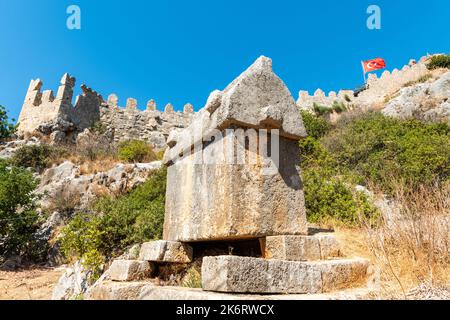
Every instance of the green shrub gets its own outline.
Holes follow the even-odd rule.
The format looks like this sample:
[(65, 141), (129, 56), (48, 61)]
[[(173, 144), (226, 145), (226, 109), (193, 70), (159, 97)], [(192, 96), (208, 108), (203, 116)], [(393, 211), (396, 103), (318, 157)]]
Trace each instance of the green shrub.
[(0, 161), (0, 257), (7, 257), (10, 255), (18, 255), (26, 259), (34, 261), (39, 260), (45, 252), (46, 247), (38, 243), (35, 237), (35, 233), (39, 228), (42, 222), (40, 217), (36, 211), (37, 207), (36, 203), (38, 196), (33, 192), (39, 183), (28, 170), (20, 168), (8, 166), (4, 161)]
[(378, 218), (378, 213), (376, 209), (370, 202), (366, 195), (355, 190), (354, 186), (346, 176), (341, 176), (333, 175), (333, 171), (330, 168), (312, 167), (304, 170), (302, 176), (304, 181), (305, 195), (305, 201), (307, 212), (307, 217), (310, 222), (319, 222), (324, 221), (330, 218), (348, 225), (354, 226), (360, 223), (362, 218), (374, 222)]
[(331, 129), (331, 125), (325, 120), (314, 115), (307, 111), (302, 110), (301, 112), (301, 116), (303, 120), (304, 125), (309, 136), (314, 137), (312, 138), (317, 139), (323, 136)]
[(12, 165), (19, 167), (28, 168), (33, 168), (38, 171), (42, 171), (44, 169), (49, 165), (49, 161), (52, 154), (52, 147), (45, 145), (27, 145), (19, 148), (11, 159), (10, 161)]
[(202, 288), (201, 271), (201, 267), (198, 265), (193, 264), (186, 272), (186, 273), (182, 279), (181, 284), (183, 287), (192, 288)]
[(446, 55), (438, 55), (432, 56), (430, 60), (427, 65), (427, 68), (430, 70), (441, 68), (450, 68), (450, 55), (448, 54), (444, 54)]
[(144, 161), (148, 162), (153, 161), (157, 159), (157, 157), (153, 150), (153, 149), (150, 145), (143, 141), (137, 140), (131, 140), (120, 143), (118, 150), (119, 159), (123, 161), (130, 162), (144, 162)]
[(382, 188), (386, 192), (392, 192), (398, 183), (402, 183), (405, 187), (414, 188), (421, 184), (429, 184), (449, 179), (450, 169), (450, 126), (444, 123), (430, 124), (424, 123), (417, 120), (402, 120), (386, 117), (378, 113), (373, 113), (350, 122), (346, 125), (340, 127), (324, 138), (323, 142), (328, 152), (332, 154), (339, 166), (362, 176), (366, 182), (374, 183)]
[(129, 193), (116, 199), (112, 198), (103, 198), (94, 204), (92, 213), (80, 213), (62, 230), (61, 246), (64, 254), (68, 257), (74, 257), (78, 259), (83, 259), (85, 265), (93, 270), (99, 270), (99, 266), (108, 258), (119, 254), (127, 247), (134, 244), (161, 238), (163, 226), (166, 182), (166, 168), (151, 173), (147, 181)]
[(329, 107), (324, 105), (320, 105), (316, 103), (313, 103), (313, 109), (316, 114), (317, 115), (321, 116), (326, 115), (332, 112), (333, 111), (332, 108)]
[(333, 134), (332, 127), (322, 118), (302, 111), (302, 117), (309, 136), (301, 140), (300, 144), (302, 175), (305, 193), (305, 203), (307, 211), (307, 217), (310, 222), (321, 222), (331, 218), (342, 222), (348, 225), (357, 225), (363, 217), (372, 221), (377, 217), (377, 210), (371, 205), (369, 200), (362, 194), (355, 191), (355, 183), (359, 182), (357, 176), (353, 175), (351, 171), (339, 169), (336, 161), (331, 153), (326, 149), (321, 140), (325, 136)]
[[(0, 105), (0, 139), (5, 139), (10, 137), (15, 133), (17, 126), (9, 122), (9, 118), (7, 114), (6, 110), (4, 106)], [(12, 119), (13, 122), (16, 119)]]
[(347, 109), (345, 105), (343, 104), (345, 103), (334, 101), (332, 106), (332, 110), (339, 114), (345, 111), (347, 111)]

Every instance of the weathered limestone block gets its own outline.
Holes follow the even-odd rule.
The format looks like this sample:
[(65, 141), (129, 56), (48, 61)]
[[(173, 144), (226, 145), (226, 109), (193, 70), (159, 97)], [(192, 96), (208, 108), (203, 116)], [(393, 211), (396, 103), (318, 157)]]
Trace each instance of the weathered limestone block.
[(155, 111), (157, 107), (156, 103), (154, 99), (152, 99), (148, 101), (147, 106), (147, 110), (151, 111)]
[(126, 105), (126, 109), (131, 110), (136, 110), (137, 108), (137, 100), (133, 98), (128, 98), (127, 101)]
[(42, 94), (42, 102), (44, 103), (49, 102), (49, 103), (53, 102), (55, 98), (54, 99), (54, 94), (52, 90), (45, 90)]
[(118, 100), (119, 100), (117, 95), (116, 94), (112, 94), (108, 96), (108, 104), (114, 107), (117, 107), (118, 105)]
[(267, 259), (273, 259), (293, 261), (300, 261), (323, 260), (328, 258), (337, 257), (340, 255), (340, 247), (334, 235), (330, 234), (320, 234), (312, 236), (274, 236), (266, 237), (264, 243), (264, 257)]
[(180, 287), (168, 286), (160, 286), (147, 282), (125, 282), (101, 281), (88, 289), (84, 296), (84, 300), (169, 300), (173, 301), (180, 300), (195, 300), (199, 301), (210, 300), (287, 300), (306, 300), (310, 301), (323, 300), (370, 300), (376, 297), (377, 292), (366, 288), (355, 288), (331, 293), (309, 294), (290, 294), (266, 295), (220, 293), (208, 291), (202, 291), (201, 289)]
[(192, 247), (186, 244), (179, 242), (158, 240), (145, 243), (142, 245), (139, 257), (140, 260), (147, 261), (159, 262), (182, 263), (189, 263), (192, 261), (193, 253)]
[(194, 112), (194, 108), (192, 104), (188, 103), (184, 106), (183, 112), (186, 113), (192, 113)]
[(111, 280), (116, 281), (132, 281), (141, 280), (150, 277), (154, 269), (154, 265), (147, 261), (125, 260), (114, 260), (109, 269), (109, 275)]
[(303, 188), (299, 173), (300, 153), (297, 140), (306, 135), (302, 120), (293, 98), (284, 83), (273, 72), (270, 58), (261, 57), (223, 91), (215, 91), (211, 94), (205, 107), (196, 114), (190, 126), (169, 138), (169, 148), (164, 155), (164, 161), (168, 166), (168, 178), (164, 232), (164, 239), (183, 242), (254, 238), (277, 235), (296, 235), (307, 234)]
[(230, 256), (219, 256), (215, 257), (204, 257), (202, 267), (202, 289), (209, 291), (243, 293), (305, 293), (309, 294), (326, 292), (358, 286), (365, 282), (367, 277), (368, 261), (364, 259), (353, 259), (307, 262), (272, 260), (268, 260), (257, 258)]
[(60, 82), (61, 84), (59, 88), (57, 93), (56, 100), (59, 100), (59, 104), (67, 106), (72, 106), (73, 88), (75, 85), (76, 80), (73, 76), (72, 78), (67, 72), (66, 74), (64, 74)]
[(163, 112), (168, 113), (172, 113), (174, 112), (174, 108), (172, 104), (170, 103), (168, 103), (165, 107), (165, 111)]

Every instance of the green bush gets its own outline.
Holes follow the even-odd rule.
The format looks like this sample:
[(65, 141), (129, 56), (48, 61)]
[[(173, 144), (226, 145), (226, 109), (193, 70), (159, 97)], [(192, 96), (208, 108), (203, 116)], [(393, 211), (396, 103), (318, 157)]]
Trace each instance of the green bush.
[(438, 55), (432, 56), (430, 60), (427, 65), (427, 68), (430, 70), (441, 68), (450, 68), (450, 55), (448, 54), (444, 55)]
[(358, 181), (358, 177), (348, 170), (341, 170), (332, 154), (325, 147), (322, 142), (323, 137), (334, 134), (330, 124), (320, 117), (311, 114), (306, 112), (302, 112), (302, 117), (309, 136), (301, 140), (300, 144), (302, 175), (305, 193), (305, 203), (307, 211), (307, 217), (310, 222), (320, 222), (331, 218), (349, 225), (356, 225), (364, 218), (374, 222), (377, 217), (377, 211), (370, 203), (369, 199), (364, 195), (355, 191), (355, 185)]
[(313, 103), (313, 109), (316, 114), (317, 115), (321, 116), (326, 115), (332, 112), (333, 111), (332, 108), (329, 107), (324, 105), (320, 105), (316, 103)]
[(356, 191), (349, 178), (344, 175), (343, 176), (333, 175), (329, 168), (313, 167), (304, 170), (302, 176), (304, 181), (305, 195), (305, 201), (308, 219), (311, 222), (319, 222), (324, 221), (330, 218), (348, 225), (354, 226), (359, 224), (363, 219), (373, 222), (377, 219), (378, 213), (365, 194)]
[(332, 106), (332, 110), (339, 114), (345, 111), (347, 111), (347, 109), (343, 102), (340, 102), (334, 101)]
[(10, 161), (12, 165), (19, 167), (28, 168), (33, 168), (37, 170), (37, 171), (41, 171), (46, 168), (49, 164), (49, 160), (52, 154), (52, 147), (45, 145), (26, 145), (28, 146), (23, 146), (18, 149)]
[(30, 172), (21, 168), (13, 167), (8, 166), (4, 161), (0, 161), (0, 257), (7, 257), (11, 255), (18, 255), (26, 259), (34, 261), (40, 259), (46, 248), (42, 244), (38, 244), (34, 234), (39, 228), (42, 222), (40, 217), (36, 211), (37, 207), (36, 202), (38, 198), (34, 191), (38, 184), (36, 180)]
[(331, 129), (331, 125), (325, 120), (314, 115), (307, 111), (302, 110), (301, 112), (301, 116), (303, 120), (304, 125), (309, 136), (314, 137), (312, 138), (317, 139), (323, 136)]
[(402, 120), (386, 117), (378, 113), (373, 113), (353, 121), (337, 129), (331, 134), (324, 138), (323, 142), (326, 148), (333, 156), (339, 166), (362, 176), (366, 182), (370, 182), (379, 186), (386, 192), (392, 192), (398, 183), (412, 189), (421, 184), (429, 184), (449, 179), (450, 169), (450, 126), (444, 123), (430, 124), (424, 123), (417, 120)]
[(153, 161), (157, 159), (157, 155), (154, 153), (153, 149), (150, 145), (143, 141), (137, 140), (131, 140), (120, 143), (118, 150), (119, 159), (123, 161), (130, 162), (148, 162)]
[(129, 193), (116, 199), (112, 198), (103, 198), (94, 204), (92, 213), (79, 213), (62, 231), (61, 245), (63, 253), (68, 257), (74, 257), (78, 259), (83, 259), (85, 265), (93, 270), (99, 270), (99, 266), (107, 259), (119, 254), (127, 247), (134, 244), (161, 238), (163, 226), (166, 182), (166, 168), (151, 173), (147, 181)]
[[(4, 106), (0, 105), (0, 139), (5, 139), (10, 137), (15, 133), (16, 129), (16, 125), (13, 124), (9, 122), (9, 119), (6, 110)], [(16, 121), (13, 118), (12, 121)]]

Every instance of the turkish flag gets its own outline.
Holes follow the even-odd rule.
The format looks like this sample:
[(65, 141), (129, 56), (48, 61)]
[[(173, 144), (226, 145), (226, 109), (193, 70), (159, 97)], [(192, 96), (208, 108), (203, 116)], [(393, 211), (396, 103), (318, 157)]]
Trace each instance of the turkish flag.
[(374, 59), (361, 62), (363, 63), (364, 73), (365, 71), (365, 73), (381, 69), (386, 68), (386, 64), (384, 59), (380, 58), (376, 58)]

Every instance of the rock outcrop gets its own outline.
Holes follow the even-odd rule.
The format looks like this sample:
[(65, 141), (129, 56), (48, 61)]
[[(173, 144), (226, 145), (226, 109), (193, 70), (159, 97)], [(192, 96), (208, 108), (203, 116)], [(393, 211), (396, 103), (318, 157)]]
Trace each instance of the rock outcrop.
[(410, 118), (416, 118), (428, 121), (439, 121), (443, 120), (450, 121), (450, 72), (447, 72), (434, 82), (414, 85), (401, 89), (398, 96), (389, 102), (382, 111), (382, 113), (388, 116), (405, 119)]

